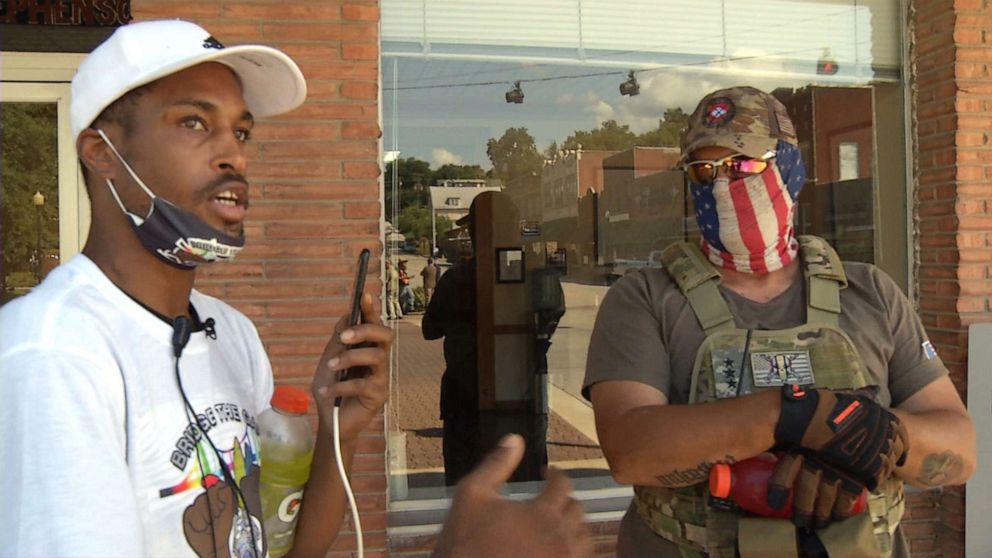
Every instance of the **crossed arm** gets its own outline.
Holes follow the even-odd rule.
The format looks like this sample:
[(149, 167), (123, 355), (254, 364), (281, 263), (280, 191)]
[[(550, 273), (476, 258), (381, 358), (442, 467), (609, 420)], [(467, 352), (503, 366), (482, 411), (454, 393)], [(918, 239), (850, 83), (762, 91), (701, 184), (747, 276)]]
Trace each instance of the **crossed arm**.
[[(754, 456), (774, 446), (774, 432), (781, 408), (778, 390), (700, 405), (669, 405), (665, 395), (653, 387), (634, 381), (603, 381), (592, 386), (590, 391), (601, 445), (617, 482), (650, 486), (684, 486), (705, 481), (712, 466), (718, 462), (731, 463)], [(910, 442), (910, 450), (905, 464), (895, 473), (910, 484), (924, 488), (964, 483), (975, 469), (976, 455), (974, 426), (949, 377), (944, 376), (923, 388), (893, 411), (906, 425)]]
[(976, 435), (974, 425), (949, 376), (943, 376), (909, 398), (893, 411), (905, 424), (909, 436), (910, 446), (906, 463), (896, 471), (903, 480), (915, 486), (926, 489), (947, 485), (963, 484), (974, 473), (976, 466)]

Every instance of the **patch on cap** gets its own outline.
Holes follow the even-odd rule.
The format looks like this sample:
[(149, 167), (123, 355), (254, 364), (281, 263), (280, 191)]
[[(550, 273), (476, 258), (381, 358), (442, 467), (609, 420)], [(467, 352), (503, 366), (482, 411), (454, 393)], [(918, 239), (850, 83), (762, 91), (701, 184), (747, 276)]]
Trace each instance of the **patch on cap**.
[(708, 127), (721, 127), (733, 120), (736, 110), (734, 103), (728, 97), (720, 97), (710, 100), (707, 104), (702, 119), (703, 124)]
[(208, 49), (217, 49), (219, 50), (224, 48), (224, 45), (212, 36), (208, 36), (203, 43), (203, 48)]

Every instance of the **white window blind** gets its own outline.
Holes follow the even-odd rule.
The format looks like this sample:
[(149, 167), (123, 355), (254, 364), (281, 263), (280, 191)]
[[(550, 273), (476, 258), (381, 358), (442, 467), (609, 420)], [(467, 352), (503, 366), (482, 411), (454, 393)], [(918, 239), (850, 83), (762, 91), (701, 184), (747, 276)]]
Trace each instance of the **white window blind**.
[(897, 0), (501, 0), (381, 0), (383, 55), (552, 59), (628, 67), (668, 65), (705, 66), (714, 60), (747, 61), (753, 67), (765, 60), (775, 60), (775, 64), (815, 61), (827, 55), (845, 70), (866, 78), (878, 73), (899, 74), (902, 24)]

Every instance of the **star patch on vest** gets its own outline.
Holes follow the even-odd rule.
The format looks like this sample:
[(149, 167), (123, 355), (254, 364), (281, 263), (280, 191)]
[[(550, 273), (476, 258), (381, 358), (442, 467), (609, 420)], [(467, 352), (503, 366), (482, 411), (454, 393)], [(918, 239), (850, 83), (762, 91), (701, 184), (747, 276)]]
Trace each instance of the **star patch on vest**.
[(715, 383), (714, 388), (715, 396), (719, 399), (730, 398), (749, 393), (751, 389), (744, 389), (740, 385), (743, 379), (743, 375), (740, 369), (744, 361), (742, 348), (734, 347), (715, 349), (711, 352), (711, 361)]
[(758, 387), (777, 387), (785, 384), (798, 385), (813, 385), (814, 378), (809, 351), (777, 351), (775, 352), (756, 352), (751, 355), (751, 362), (754, 385)]
[(730, 122), (734, 118), (736, 110), (734, 104), (729, 98), (723, 97), (719, 97), (709, 101), (705, 108), (702, 120), (704, 125), (708, 127), (720, 127)]

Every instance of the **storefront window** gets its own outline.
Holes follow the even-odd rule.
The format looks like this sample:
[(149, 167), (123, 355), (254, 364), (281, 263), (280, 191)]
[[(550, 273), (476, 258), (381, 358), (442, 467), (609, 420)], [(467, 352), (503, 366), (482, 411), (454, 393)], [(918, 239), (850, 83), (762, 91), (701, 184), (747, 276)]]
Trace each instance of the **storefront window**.
[[(387, 256), (406, 267), (411, 291), (403, 320), (395, 320), (399, 350), (388, 420), (391, 500), (443, 497), (450, 489), (452, 467), (475, 454), (466, 440), (488, 447), (504, 431), (525, 433), (532, 450), (515, 476), (521, 490), (538, 477), (544, 459), (568, 472), (582, 489), (613, 486), (598, 443), (591, 407), (581, 393), (588, 342), (598, 307), (613, 280), (638, 267), (660, 267), (658, 252), (673, 241), (693, 238), (696, 226), (683, 172), (676, 168), (680, 132), (699, 99), (714, 89), (745, 84), (774, 93), (789, 109), (806, 163), (808, 180), (798, 204), (797, 231), (826, 237), (845, 259), (877, 263), (906, 287), (906, 153), (899, 6), (896, 1), (640, 1), (574, 0), (536, 3), (520, 0), (490, 2), (383, 0), (382, 76), (385, 149), (401, 153), (385, 174), (387, 218), (413, 244)], [(462, 321), (440, 338), (420, 273), (432, 256), (440, 274), (462, 274), (458, 290), (433, 290), (432, 297), (454, 297), (445, 302)]]
[(2, 257), (2, 276), (0, 280), (0, 304), (24, 294), (36, 285), (59, 262), (57, 118), (57, 105), (53, 103), (3, 102), (0, 107), (0, 174), (3, 178), (0, 193), (0, 237)]
[[(69, 82), (83, 55), (66, 54), (6, 52), (0, 59), (0, 203), (0, 249), (3, 253), (0, 268), (0, 304), (25, 294), (59, 264), (77, 253), (84, 243), (89, 224), (89, 204), (79, 168), (69, 124)], [(18, 51), (17, 40), (7, 46)]]

